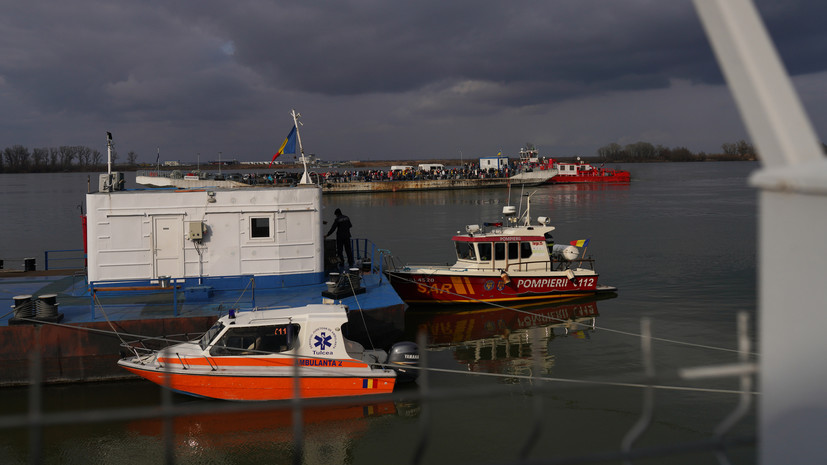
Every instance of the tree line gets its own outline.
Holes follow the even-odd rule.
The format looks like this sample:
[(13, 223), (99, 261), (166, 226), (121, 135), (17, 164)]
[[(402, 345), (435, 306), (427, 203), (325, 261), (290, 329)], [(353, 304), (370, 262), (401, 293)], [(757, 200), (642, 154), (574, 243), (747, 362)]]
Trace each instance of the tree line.
[(704, 152), (695, 153), (684, 147), (675, 147), (671, 148), (646, 142), (638, 142), (622, 146), (616, 143), (611, 143), (598, 149), (597, 154), (599, 160), (605, 162), (658, 162), (662, 161), (673, 162), (704, 161), (753, 161), (757, 159), (757, 152), (752, 144), (743, 139), (733, 143), (725, 143), (721, 145), (722, 153), (708, 154)]
[[(0, 172), (14, 173), (41, 172), (84, 171), (103, 168), (107, 164), (106, 156), (98, 150), (83, 146), (66, 146), (30, 149), (21, 145), (6, 147), (0, 154)], [(137, 161), (137, 154), (133, 151), (129, 151), (126, 158), (126, 164), (133, 167)], [(111, 153), (111, 160), (114, 165), (119, 156), (114, 149)]]
[[(83, 171), (100, 169), (106, 166), (107, 161), (100, 151), (84, 146), (66, 146), (29, 149), (20, 144), (5, 148), (0, 154), (0, 173)], [(638, 142), (622, 146), (617, 143), (611, 143), (599, 148), (596, 153), (599, 162), (677, 162), (700, 161), (751, 161), (757, 159), (757, 152), (752, 144), (744, 140), (721, 144), (722, 153), (710, 154), (703, 152), (695, 153), (684, 147), (667, 147), (646, 142)], [(122, 166), (134, 168), (137, 164), (137, 154), (133, 151), (129, 151)], [(119, 157), (117, 151), (112, 150), (111, 158), (114, 165)], [(827, 145), (822, 145), (827, 154)]]

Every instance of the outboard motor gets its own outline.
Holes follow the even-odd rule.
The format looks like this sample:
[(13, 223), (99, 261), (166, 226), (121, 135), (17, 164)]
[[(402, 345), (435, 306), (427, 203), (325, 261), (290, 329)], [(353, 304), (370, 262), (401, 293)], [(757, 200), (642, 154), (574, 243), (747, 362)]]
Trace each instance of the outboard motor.
[(407, 382), (414, 381), (418, 375), (418, 370), (406, 367), (417, 367), (419, 360), (419, 354), (417, 345), (413, 342), (407, 341), (403, 341), (395, 344), (390, 349), (387, 362), (397, 374), (397, 380), (401, 382)]

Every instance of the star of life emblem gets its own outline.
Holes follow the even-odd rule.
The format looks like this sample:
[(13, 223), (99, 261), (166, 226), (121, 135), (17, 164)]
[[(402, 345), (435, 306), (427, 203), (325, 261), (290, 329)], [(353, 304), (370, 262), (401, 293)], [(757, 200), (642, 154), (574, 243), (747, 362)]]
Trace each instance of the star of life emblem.
[(333, 355), (332, 349), (335, 349), (337, 342), (337, 337), (334, 331), (329, 328), (319, 327), (310, 335), (310, 345), (314, 355)]

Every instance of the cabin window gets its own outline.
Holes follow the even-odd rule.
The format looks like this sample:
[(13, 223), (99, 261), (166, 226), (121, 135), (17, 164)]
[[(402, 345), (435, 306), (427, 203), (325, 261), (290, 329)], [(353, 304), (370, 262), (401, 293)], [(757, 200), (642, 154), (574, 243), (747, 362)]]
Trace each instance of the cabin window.
[(499, 242), (494, 244), (494, 248), (495, 252), (494, 256), (495, 260), (505, 260), (505, 243)]
[(491, 243), (478, 243), (477, 245), (479, 256), (481, 261), (489, 261), (491, 258)]
[(456, 242), (456, 247), (457, 255), (458, 259), (467, 260), (476, 260), (474, 252), (473, 244), (465, 242)]
[(271, 237), (270, 230), (270, 218), (266, 217), (254, 217), (250, 219), (250, 238), (267, 238)]
[(532, 253), (532, 249), (531, 244), (530, 242), (521, 242), (520, 245), (520, 255), (523, 259), (531, 257)]
[(519, 256), (519, 243), (515, 242), (512, 242), (507, 244), (508, 252), (508, 259), (511, 260), (518, 260)]
[(296, 324), (285, 324), (283, 325), (275, 325), (248, 327), (232, 327), (211, 347), (210, 354), (214, 356), (229, 356), (277, 353), (292, 350), (298, 347), (300, 326)]

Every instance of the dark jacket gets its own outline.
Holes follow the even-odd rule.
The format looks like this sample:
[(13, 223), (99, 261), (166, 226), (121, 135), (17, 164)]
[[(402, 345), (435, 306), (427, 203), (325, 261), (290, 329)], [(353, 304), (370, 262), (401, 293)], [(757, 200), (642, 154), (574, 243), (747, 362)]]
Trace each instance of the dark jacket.
[(348, 216), (344, 215), (338, 215), (334, 221), (332, 226), (327, 235), (327, 236), (331, 235), (335, 230), (337, 234), (337, 239), (348, 239), (351, 237), (350, 232), (352, 225), (350, 221)]

